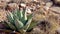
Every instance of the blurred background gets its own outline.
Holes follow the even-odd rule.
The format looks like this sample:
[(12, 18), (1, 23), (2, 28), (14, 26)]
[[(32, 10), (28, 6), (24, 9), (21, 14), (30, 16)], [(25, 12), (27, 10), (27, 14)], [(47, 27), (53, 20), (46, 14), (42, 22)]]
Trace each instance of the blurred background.
[[(6, 27), (5, 27), (3, 22), (6, 21), (7, 21), (7, 16), (6, 18), (7, 14), (5, 13), (12, 12), (17, 9), (20, 9), (18, 10), (22, 9), (26, 9), (28, 14), (34, 13), (32, 14), (34, 14), (32, 19), (32, 23), (34, 23), (30, 26), (34, 28), (30, 29), (27, 33), (26, 31), (26, 34), (30, 33), (28, 34), (60, 34), (60, 0), (0, 0), (0, 34), (11, 34), (12, 31), (6, 30), (5, 31)], [(18, 32), (15, 33), (20, 34)], [(35, 25), (36, 24), (38, 25)], [(34, 26), (33, 27), (33, 25), (34, 25)], [(31, 31), (30, 32), (30, 30), (31, 30)]]

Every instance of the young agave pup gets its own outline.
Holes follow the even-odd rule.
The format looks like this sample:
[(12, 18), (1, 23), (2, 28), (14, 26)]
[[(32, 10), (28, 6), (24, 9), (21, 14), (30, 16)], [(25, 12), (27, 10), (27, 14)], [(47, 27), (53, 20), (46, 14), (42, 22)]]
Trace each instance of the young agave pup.
[(8, 13), (7, 17), (8, 21), (6, 21), (5, 25), (7, 26), (5, 27), (12, 29), (10, 30), (21, 32), (19, 33), (24, 34), (28, 29), (31, 23), (32, 19), (33, 15), (32, 17), (33, 14), (31, 14), (27, 15), (27, 12), (24, 10), (16, 10), (12, 12), (8, 12)]

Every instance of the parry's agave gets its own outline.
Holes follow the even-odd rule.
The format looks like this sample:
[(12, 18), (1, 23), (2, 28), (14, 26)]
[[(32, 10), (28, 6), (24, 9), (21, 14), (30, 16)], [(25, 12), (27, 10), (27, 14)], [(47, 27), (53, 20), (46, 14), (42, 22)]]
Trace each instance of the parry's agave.
[(8, 12), (7, 19), (9, 20), (5, 22), (7, 23), (5, 23), (7, 28), (9, 28), (16, 31), (16, 30), (20, 32), (24, 31), (25, 32), (26, 32), (30, 25), (32, 20), (32, 14), (28, 15), (27, 14), (25, 10), (16, 10), (12, 12)]

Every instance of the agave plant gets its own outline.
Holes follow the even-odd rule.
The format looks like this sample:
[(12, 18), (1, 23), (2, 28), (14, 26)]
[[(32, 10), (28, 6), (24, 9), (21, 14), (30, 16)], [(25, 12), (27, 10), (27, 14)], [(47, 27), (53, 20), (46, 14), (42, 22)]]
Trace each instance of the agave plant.
[(27, 31), (31, 23), (32, 19), (32, 14), (27, 15), (27, 12), (24, 10), (16, 10), (12, 12), (8, 12), (7, 19), (9, 20), (4, 22), (6, 22), (5, 25), (6, 27), (11, 29), (12, 30), (20, 32), (22, 34)]

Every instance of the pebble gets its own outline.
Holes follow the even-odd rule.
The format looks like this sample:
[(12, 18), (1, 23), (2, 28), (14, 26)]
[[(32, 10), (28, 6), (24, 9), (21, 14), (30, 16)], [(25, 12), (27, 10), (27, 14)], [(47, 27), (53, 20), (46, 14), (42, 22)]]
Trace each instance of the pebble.
[(32, 13), (30, 9), (28, 8), (26, 8), (26, 12), (29, 14), (31, 14)]
[(26, 7), (26, 4), (24, 3), (19, 4), (23, 7)]

